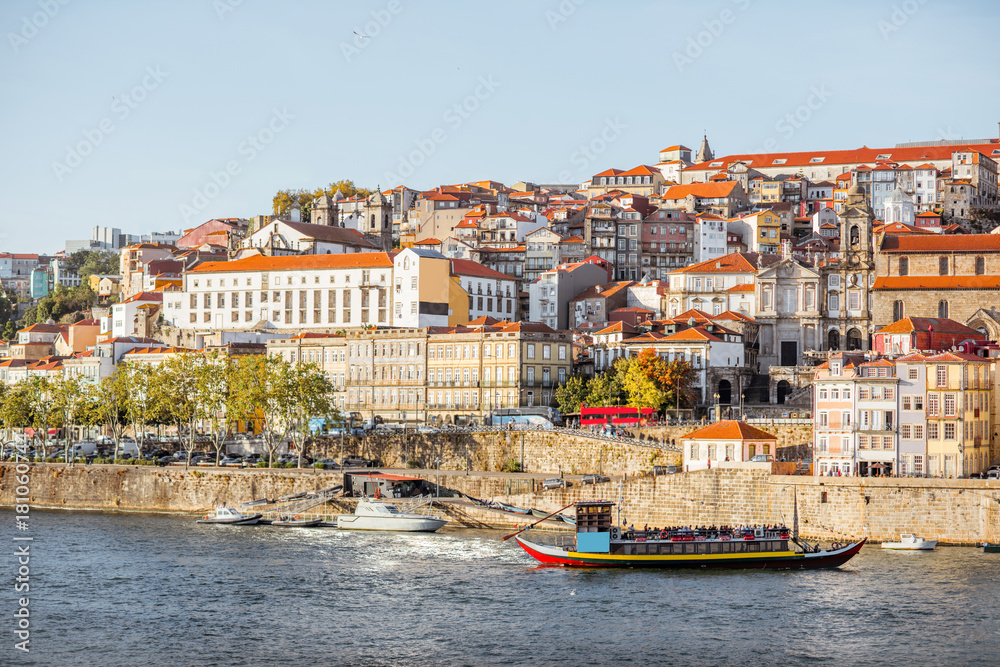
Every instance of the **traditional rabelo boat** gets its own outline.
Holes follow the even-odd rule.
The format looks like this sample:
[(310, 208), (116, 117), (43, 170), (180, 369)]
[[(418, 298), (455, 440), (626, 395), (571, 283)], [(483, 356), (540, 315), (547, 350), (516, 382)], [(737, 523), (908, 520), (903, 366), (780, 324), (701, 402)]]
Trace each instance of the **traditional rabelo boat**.
[(512, 535), (526, 552), (542, 563), (575, 567), (734, 568), (772, 568), (785, 569), (830, 568), (842, 565), (859, 552), (866, 540), (842, 545), (835, 542), (829, 549), (821, 549), (800, 539), (786, 528), (735, 531), (718, 529), (711, 530), (676, 529), (655, 532), (624, 530), (612, 522), (613, 502), (599, 500), (575, 502), (577, 530), (574, 549), (538, 544), (522, 538), (518, 532)]

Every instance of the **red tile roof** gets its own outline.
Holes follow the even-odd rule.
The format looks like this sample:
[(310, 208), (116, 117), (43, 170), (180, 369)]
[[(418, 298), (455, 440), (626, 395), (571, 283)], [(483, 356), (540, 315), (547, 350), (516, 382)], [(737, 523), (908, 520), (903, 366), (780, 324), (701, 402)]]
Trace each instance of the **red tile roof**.
[(664, 340), (671, 341), (701, 341), (722, 342), (722, 339), (706, 331), (703, 327), (698, 326), (682, 330), (666, 337)]
[(1000, 276), (994, 275), (976, 275), (974, 276), (902, 276), (880, 277), (876, 279), (872, 289), (877, 290), (948, 290), (969, 289), (973, 290), (986, 289), (1000, 289)]
[(941, 235), (896, 235), (886, 236), (881, 245), (881, 251), (886, 252), (916, 253), (923, 252), (933, 253), (942, 252), (971, 252), (996, 251), (1000, 250), (1000, 235), (987, 234)]
[(594, 333), (594, 335), (620, 333), (636, 333), (638, 330), (632, 325), (622, 321), (616, 321), (607, 327)]
[(363, 253), (352, 253), (313, 255), (266, 256), (258, 255), (228, 262), (205, 262), (187, 273), (208, 273), (260, 271), (303, 270), (361, 268), (388, 268), (394, 266), (388, 254), (384, 252), (365, 252)]
[(673, 271), (670, 273), (756, 273), (758, 258), (766, 266), (775, 263), (780, 259), (777, 255), (745, 252), (736, 252), (714, 259), (708, 260), (694, 264)]
[(686, 435), (683, 439), (697, 439), (702, 440), (706, 439), (727, 440), (777, 440), (776, 436), (740, 421), (732, 420), (725, 420), (711, 424)]
[(954, 333), (984, 339), (988, 337), (976, 330), (948, 318), (931, 318), (909, 317), (897, 321), (878, 330), (875, 334), (910, 334), (918, 331), (925, 332), (932, 327), (934, 333)]
[(721, 198), (730, 196), (733, 190), (739, 183), (735, 181), (726, 181), (722, 182), (702, 183), (693, 183), (686, 185), (679, 185), (671, 186), (663, 196), (663, 200), (679, 200), (691, 195), (697, 198)]
[[(889, 155), (891, 160), (897, 162), (910, 162), (949, 159), (954, 151), (974, 150), (988, 154), (1000, 146), (996, 142), (987, 144), (970, 144), (963, 146), (946, 144), (940, 145), (909, 147), (878, 148), (863, 147), (856, 149), (801, 152), (727, 155), (694, 165), (690, 169), (716, 171), (720, 166), (709, 166), (720, 161), (724, 165), (737, 161), (749, 162), (750, 166), (758, 168), (776, 166), (773, 162), (777, 159), (786, 160), (780, 166), (787, 169), (799, 166), (805, 167), (818, 165), (825, 167), (832, 165), (874, 163), (879, 155)], [(810, 162), (815, 157), (826, 158), (820, 163)]]
[(470, 260), (460, 259), (451, 259), (451, 275), (468, 276), (500, 280), (514, 280), (511, 277)]

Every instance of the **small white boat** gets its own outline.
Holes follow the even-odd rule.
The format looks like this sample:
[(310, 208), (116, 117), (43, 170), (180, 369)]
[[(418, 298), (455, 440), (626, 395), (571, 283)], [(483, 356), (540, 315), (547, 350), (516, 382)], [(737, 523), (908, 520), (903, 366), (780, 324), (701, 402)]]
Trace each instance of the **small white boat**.
[(202, 519), (197, 520), (197, 523), (214, 524), (241, 525), (253, 525), (258, 523), (262, 517), (260, 513), (254, 514), (243, 514), (233, 508), (225, 506), (217, 506), (213, 513), (208, 514)]
[(883, 542), (881, 546), (884, 549), (907, 550), (933, 550), (936, 546), (938, 540), (927, 540), (910, 533), (902, 533), (899, 542)]
[(394, 504), (366, 499), (361, 499), (358, 504), (353, 515), (341, 515), (337, 517), (337, 528), (342, 529), (386, 531), (425, 532), (435, 532), (446, 524), (447, 520), (421, 514), (401, 512)]

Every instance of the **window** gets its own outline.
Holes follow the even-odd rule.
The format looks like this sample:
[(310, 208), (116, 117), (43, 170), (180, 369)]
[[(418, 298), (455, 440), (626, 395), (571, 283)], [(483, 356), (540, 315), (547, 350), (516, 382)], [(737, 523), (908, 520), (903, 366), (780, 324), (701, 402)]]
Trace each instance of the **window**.
[(975, 275), (984, 275), (985, 271), (985, 262), (984, 257), (975, 257)]
[(939, 406), (939, 395), (935, 394), (929, 394), (927, 402), (927, 414), (930, 416), (938, 416), (940, 411)]
[(942, 365), (936, 367), (936, 387), (943, 387), (947, 386), (947, 367)]
[(690, 447), (690, 452), (691, 452), (690, 456), (691, 460), (699, 460), (699, 447), (697, 443), (692, 443)]
[(943, 300), (939, 301), (938, 308), (938, 318), (948, 318), (949, 316), (948, 311), (949, 313), (948, 302)]
[(902, 410), (911, 410), (911, 396), (902, 396)]
[(939, 257), (939, 275), (948, 275), (948, 257)]
[(898, 321), (904, 319), (904, 311), (903, 302), (900, 300), (895, 300), (893, 303), (893, 322)]
[(917, 440), (923, 440), (924, 426), (920, 424), (914, 424), (913, 427), (913, 438)]
[(955, 423), (951, 422), (946, 422), (944, 425), (944, 440), (956, 440), (956, 432)]
[(913, 396), (913, 409), (918, 411), (923, 410), (923, 396)]
[(910, 380), (914, 380), (918, 379), (918, 369), (916, 368), (909, 368), (908, 371), (908, 379)]
[(910, 424), (901, 424), (900, 430), (901, 438), (906, 439), (911, 439), (912, 435), (911, 426)]
[(528, 344), (527, 347), (527, 358), (530, 359), (534, 359), (535, 357), (535, 345), (533, 344)]
[(944, 394), (944, 416), (949, 417), (956, 416), (956, 398), (955, 394)]

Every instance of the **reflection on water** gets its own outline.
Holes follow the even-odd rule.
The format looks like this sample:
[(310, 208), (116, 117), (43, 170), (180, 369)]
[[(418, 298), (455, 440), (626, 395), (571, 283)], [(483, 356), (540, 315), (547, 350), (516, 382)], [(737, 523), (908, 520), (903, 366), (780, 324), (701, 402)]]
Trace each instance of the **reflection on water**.
[[(538, 566), (512, 542), (500, 544), (501, 532), (446, 529), (439, 534), (406, 534), (202, 525), (181, 516), (36, 511), (32, 517), (32, 651), (26, 664), (9, 640), (0, 650), (0, 664), (86, 665), (280, 665), (347, 664), (379, 665), (612, 663), (651, 664), (894, 664), (915, 659), (932, 664), (996, 664), (1000, 642), (999, 589), (1000, 557), (970, 548), (941, 548), (931, 553), (886, 552), (870, 546), (842, 569), (825, 571), (735, 571), (575, 570)], [(0, 520), (13, 523), (6, 510)]]

